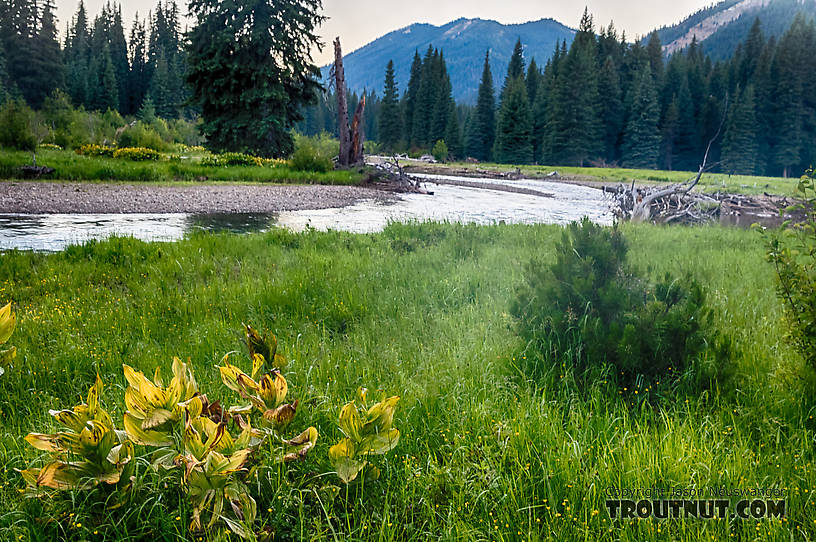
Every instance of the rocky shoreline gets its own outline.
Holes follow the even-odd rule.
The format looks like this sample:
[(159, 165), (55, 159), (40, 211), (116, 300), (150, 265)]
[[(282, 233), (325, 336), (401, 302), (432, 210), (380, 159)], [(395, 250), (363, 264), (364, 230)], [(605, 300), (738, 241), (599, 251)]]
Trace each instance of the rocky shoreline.
[(392, 201), (396, 196), (376, 189), (353, 186), (295, 185), (210, 184), (175, 186), (140, 184), (5, 181), (0, 183), (0, 214), (35, 214), (174, 213), (267, 213), (285, 211), (323, 209), (348, 206), (365, 200)]

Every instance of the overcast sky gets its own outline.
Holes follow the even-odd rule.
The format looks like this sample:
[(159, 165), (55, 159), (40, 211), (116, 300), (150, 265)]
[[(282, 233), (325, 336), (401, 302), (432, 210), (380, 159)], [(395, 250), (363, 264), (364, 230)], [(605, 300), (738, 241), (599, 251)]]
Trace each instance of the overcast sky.
[[(577, 26), (584, 8), (584, 3), (546, 0), (455, 0), (323, 0), (324, 12), (330, 19), (319, 29), (324, 42), (329, 44), (335, 36), (340, 36), (345, 52), (350, 52), (389, 32), (417, 22), (425, 22), (439, 25), (461, 17), (491, 19), (504, 23), (518, 23), (550, 17), (573, 28)], [(644, 35), (656, 27), (676, 22), (700, 8), (711, 4), (713, 0), (584, 0), (597, 23), (606, 26), (611, 19), (619, 30), (626, 30), (627, 36)], [(128, 28), (136, 12), (143, 18), (155, 4), (155, 0), (126, 0), (122, 1), (124, 21)], [(79, 0), (56, 0), (61, 34), (77, 8)], [(84, 0), (91, 19), (99, 12), (105, 0)], [(315, 52), (315, 61), (321, 65), (328, 62), (331, 54), (327, 46), (322, 53)], [(185, 1), (180, 0), (179, 5), (184, 7)]]

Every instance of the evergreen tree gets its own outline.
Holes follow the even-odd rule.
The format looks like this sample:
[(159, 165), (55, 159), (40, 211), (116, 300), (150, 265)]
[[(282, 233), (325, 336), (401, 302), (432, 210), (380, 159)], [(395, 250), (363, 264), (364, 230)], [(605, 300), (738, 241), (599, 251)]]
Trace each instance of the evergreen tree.
[(279, 157), (288, 155), (295, 149), (290, 130), (302, 118), (301, 108), (314, 100), (320, 72), (312, 63), (309, 51), (320, 42), (315, 30), (324, 19), (319, 13), (321, 0), (250, 0), (239, 3), (227, 3), (216, 0), (191, 0), (188, 9), (197, 22), (189, 35), (189, 66), (187, 78), (193, 89), (193, 100), (200, 106), (203, 121), (202, 130), (210, 147), (216, 150), (243, 151), (265, 156)]
[(146, 32), (144, 22), (140, 20), (137, 12), (130, 34), (129, 47), (129, 55), (130, 71), (128, 75), (127, 94), (127, 104), (126, 111), (133, 112), (139, 111), (147, 93), (148, 87), (147, 81), (148, 77)]
[(657, 165), (661, 141), (658, 129), (659, 115), (659, 109), (655, 87), (650, 68), (646, 66), (642, 71), (632, 99), (634, 105), (633, 112), (627, 123), (623, 144), (624, 156), (623, 163), (624, 167), (654, 169)]
[(422, 60), (417, 50), (415, 53), (411, 68), (408, 87), (403, 100), (404, 104), (404, 124), (403, 128), (404, 132), (402, 138), (409, 142), (412, 140), (412, 133), (414, 114), (416, 107), (421, 82), (422, 70)]
[(660, 167), (672, 171), (674, 166), (675, 144), (679, 121), (679, 110), (676, 98), (670, 102), (663, 119), (661, 126), (661, 142)]
[(754, 86), (748, 86), (745, 91), (738, 95), (730, 107), (724, 137), (722, 153), (723, 168), (725, 172), (746, 175), (752, 175), (756, 173), (756, 157), (758, 152), (755, 95)]
[(430, 147), (433, 143), (430, 139), (431, 120), (434, 112), (436, 83), (434, 77), (439, 55), (430, 45), (422, 61), (422, 68), (416, 102), (413, 112), (411, 138), (412, 145), (420, 148)]
[(89, 76), (90, 38), (87, 15), (83, 1), (80, 0), (77, 12), (73, 18), (66, 37), (66, 44), (64, 55), (67, 77), (67, 91), (75, 105), (88, 105), (90, 100)]
[(98, 61), (93, 63), (93, 71), (96, 75), (94, 91), (92, 96), (91, 107), (96, 110), (105, 111), (109, 109), (115, 111), (118, 109), (118, 85), (114, 67), (108, 47), (104, 44), (101, 57)]
[(508, 65), (508, 68), (505, 80), (500, 97), (500, 101), (504, 100), (505, 94), (508, 88), (514, 79), (520, 78), (525, 79), (525, 66), (523, 56), (523, 46), (521, 41), (519, 38), (516, 43)]
[(462, 132), (460, 124), (458, 112), (454, 100), (449, 100), (449, 112), (447, 116), (447, 124), (444, 136), (444, 140), (448, 148), (449, 154), (453, 159), (458, 159), (463, 157), (464, 149), (462, 138)]
[(605, 60), (599, 76), (599, 94), (602, 98), (600, 112), (600, 117), (603, 122), (603, 132), (602, 139), (603, 155), (606, 161), (611, 163), (617, 160), (619, 139), (624, 127), (624, 111), (618, 70), (612, 57), (608, 56)]
[(555, 128), (560, 130), (562, 145), (555, 149), (555, 163), (582, 166), (602, 152), (601, 122), (599, 116), (599, 109), (597, 44), (591, 19), (586, 8), (572, 46), (563, 61), (563, 67), (558, 70), (564, 75), (558, 78), (554, 98), (562, 121)]
[(806, 56), (812, 56), (812, 49), (807, 49), (809, 28), (803, 16), (797, 15), (791, 27), (780, 40), (775, 57), (772, 76), (776, 84), (774, 95), (776, 124), (773, 132), (775, 136), (774, 140), (773, 157), (780, 173), (786, 177), (792, 175), (794, 169), (800, 166), (805, 148), (806, 128), (804, 122), (806, 111), (803, 98), (805, 80), (803, 67), (809, 65)]
[(733, 63), (739, 65), (739, 71), (736, 82), (744, 88), (752, 78), (756, 70), (765, 45), (765, 40), (762, 31), (760, 19), (756, 18), (746, 39), (743, 55), (739, 61)]
[(444, 54), (440, 52), (433, 77), (433, 83), (435, 94), (433, 114), (430, 125), (431, 134), (430, 141), (434, 142), (445, 138), (448, 125), (448, 118), (450, 113), (451, 107), (455, 105), (452, 95), (452, 87), (444, 58)]
[(64, 69), (60, 45), (57, 39), (57, 29), (52, 0), (44, 0), (40, 22), (40, 26), (35, 38), (30, 43), (30, 62), (28, 72), (30, 76), (23, 81), (26, 101), (33, 107), (39, 109), (42, 105), (45, 98), (64, 85)]
[(674, 152), (672, 160), (673, 170), (690, 171), (697, 169), (701, 157), (698, 146), (699, 141), (695, 107), (689, 87), (688, 79), (684, 77), (681, 81), (677, 96), (678, 119), (674, 147)]
[(468, 126), (467, 139), (467, 155), (481, 161), (490, 160), (495, 137), (496, 108), (495, 103), (495, 95), (488, 51), (485, 56), (483, 72), (479, 88), (476, 109)]
[(533, 57), (527, 70), (526, 85), (528, 95), (528, 99), (531, 104), (535, 102), (540, 81), (542, 74), (538, 67), (534, 58)]
[(532, 131), (532, 121), (531, 112), (527, 96), (526, 87), (523, 77), (519, 76), (510, 80), (505, 86), (505, 94), (499, 111), (496, 129), (496, 138), (494, 154), (497, 162), (516, 164), (530, 164), (533, 160)]
[(121, 9), (121, 5), (109, 9), (111, 18), (108, 30), (108, 45), (110, 50), (111, 58), (118, 87), (118, 101), (124, 113), (130, 114), (136, 111), (129, 107), (130, 100), (128, 94), (129, 89), (130, 69), (128, 54), (128, 48), (124, 32)]
[(394, 72), (394, 64), (391, 59), (386, 67), (385, 85), (382, 103), (379, 114), (379, 136), (378, 141), (389, 151), (394, 151), (398, 146), (402, 137), (402, 121), (397, 88)]
[(664, 70), (664, 66), (662, 44), (657, 31), (653, 31), (650, 35), (646, 50), (649, 60), (650, 67), (653, 78), (655, 82), (656, 88), (660, 88), (662, 84)]

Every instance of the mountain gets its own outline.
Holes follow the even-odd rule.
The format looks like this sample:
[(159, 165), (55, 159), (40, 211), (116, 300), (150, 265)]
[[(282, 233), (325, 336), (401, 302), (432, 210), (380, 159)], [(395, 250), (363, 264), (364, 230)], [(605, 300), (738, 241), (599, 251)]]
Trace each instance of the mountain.
[(694, 37), (701, 43), (703, 51), (715, 60), (727, 59), (734, 53), (738, 44), (745, 39), (756, 18), (760, 19), (763, 32), (766, 37), (773, 36), (778, 37), (788, 29), (796, 14), (801, 12), (808, 18), (816, 18), (816, 0), (726, 0), (695, 13), (678, 24), (658, 29), (658, 34), (664, 46), (664, 53), (669, 54), (687, 47)]
[[(365, 89), (382, 93), (386, 65), (390, 59), (394, 61), (396, 78), (400, 94), (406, 90), (415, 51), (423, 56), (430, 45), (443, 51), (452, 83), (454, 98), (459, 102), (474, 103), (482, 72), (485, 52), (490, 49), (492, 71), (497, 89), (501, 88), (515, 43), (520, 37), (525, 49), (525, 59), (527, 63), (534, 58), (541, 67), (551, 56), (557, 44), (566, 39), (568, 47), (572, 41), (575, 31), (550, 18), (521, 24), (506, 25), (490, 20), (462, 18), (442, 26), (426, 24), (414, 24), (388, 34), (351, 53), (344, 56), (346, 82), (350, 90), (360, 92)], [(324, 80), (328, 80), (329, 67), (322, 69)]]

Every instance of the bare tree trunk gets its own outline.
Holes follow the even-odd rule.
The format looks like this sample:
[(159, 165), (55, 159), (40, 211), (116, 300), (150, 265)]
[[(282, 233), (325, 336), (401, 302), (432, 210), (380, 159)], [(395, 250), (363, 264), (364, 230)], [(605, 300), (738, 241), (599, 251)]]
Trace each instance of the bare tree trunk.
[(364, 162), (363, 153), (363, 143), (364, 139), (363, 120), (366, 103), (365, 95), (363, 95), (357, 107), (351, 126), (351, 149), (350, 164), (356, 164)]
[(349, 167), (352, 151), (348, 120), (348, 112), (344, 71), (341, 47), (339, 36), (334, 42), (335, 57), (334, 74), (338, 105), (338, 121), (340, 144), (338, 163), (341, 167)]

